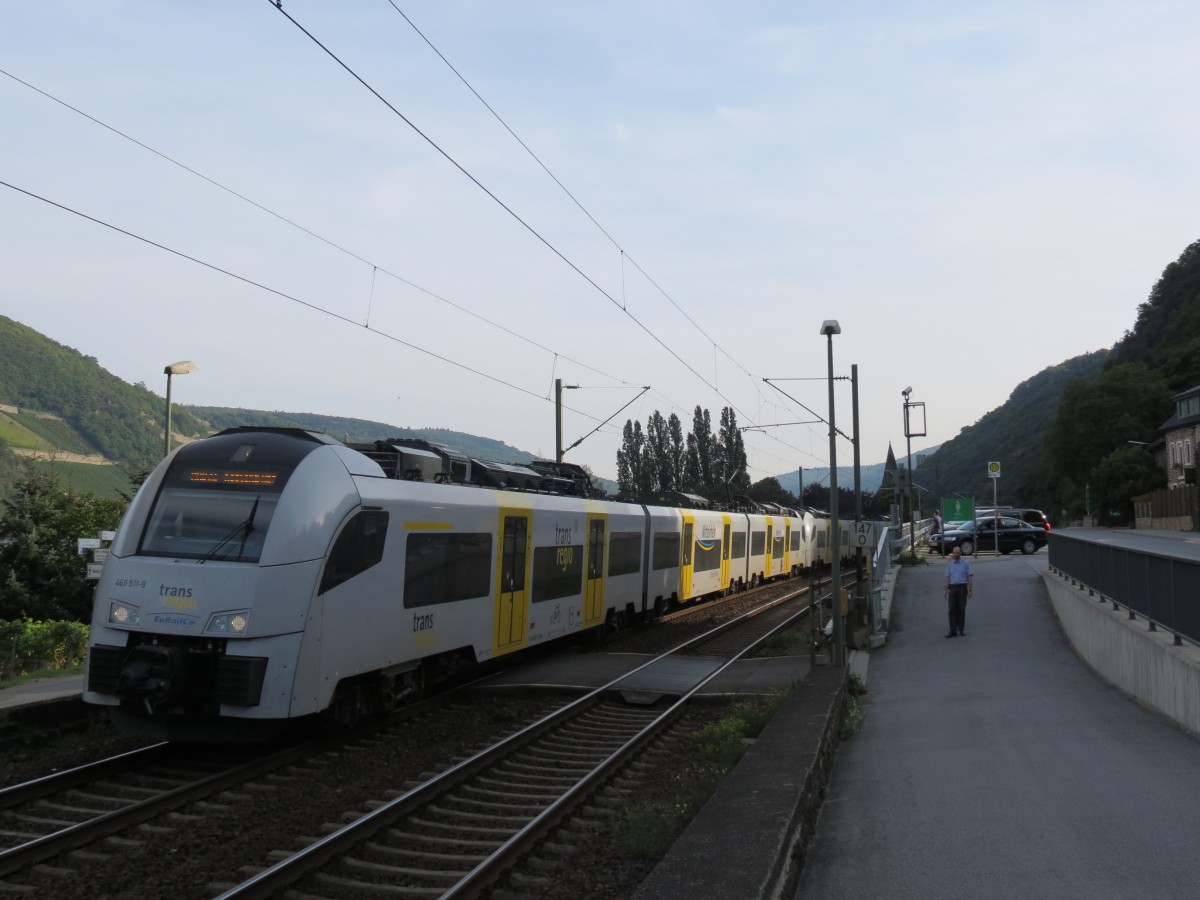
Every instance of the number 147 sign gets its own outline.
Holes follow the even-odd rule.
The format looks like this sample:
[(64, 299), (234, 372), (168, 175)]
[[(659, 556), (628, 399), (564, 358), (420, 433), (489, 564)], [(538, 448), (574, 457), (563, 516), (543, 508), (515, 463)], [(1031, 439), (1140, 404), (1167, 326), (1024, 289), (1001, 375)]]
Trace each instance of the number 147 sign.
[(995, 479), (999, 479), (1001, 472), (1001, 464), (997, 461), (987, 463), (988, 477)]

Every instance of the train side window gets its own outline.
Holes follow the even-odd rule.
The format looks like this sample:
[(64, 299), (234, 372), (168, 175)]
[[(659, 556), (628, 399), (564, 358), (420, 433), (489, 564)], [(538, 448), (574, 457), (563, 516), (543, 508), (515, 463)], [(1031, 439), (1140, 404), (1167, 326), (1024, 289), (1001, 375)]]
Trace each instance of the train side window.
[(720, 568), (721, 562), (721, 542), (717, 540), (707, 542), (699, 541), (695, 544), (694, 568), (696, 572), (716, 570)]
[(592, 580), (602, 577), (603, 567), (605, 524), (604, 520), (594, 520), (590, 522), (588, 556), (588, 579)]
[(532, 591), (531, 599), (533, 603), (579, 595), (581, 591), (583, 571), (583, 545), (558, 545), (534, 548)]
[(608, 577), (638, 573), (640, 570), (642, 551), (642, 536), (640, 532), (615, 532), (611, 534), (609, 548)]
[(752, 556), (761, 556), (765, 554), (766, 540), (766, 535), (764, 531), (754, 531), (751, 535), (751, 548), (750, 552)]
[(413, 533), (408, 535), (405, 554), (404, 608), (413, 608), (481, 597), (489, 595), (493, 562), (492, 553), (492, 534), (485, 533)]
[(653, 545), (652, 570), (658, 570), (678, 567), (680, 558), (680, 536), (677, 532), (654, 534)]
[(326, 564), (319, 590), (322, 594), (328, 590), (341, 584), (382, 561), (389, 516), (385, 510), (361, 510), (349, 521), (337, 538)]
[(801, 531), (797, 529), (791, 532), (791, 539), (790, 548), (792, 552), (798, 552), (801, 548)]
[(741, 559), (745, 557), (746, 553), (746, 532), (734, 532), (731, 538), (731, 557), (734, 559)]

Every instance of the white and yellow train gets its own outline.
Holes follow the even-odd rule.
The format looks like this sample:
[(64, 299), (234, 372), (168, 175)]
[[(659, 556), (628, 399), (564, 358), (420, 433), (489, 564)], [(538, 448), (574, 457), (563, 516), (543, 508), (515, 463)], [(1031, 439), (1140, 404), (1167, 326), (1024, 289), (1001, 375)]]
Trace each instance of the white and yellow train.
[(765, 514), (648, 505), (511, 489), (529, 469), (497, 467), (514, 475), (503, 487), (468, 484), (471, 460), (448, 461), (418, 449), (378, 443), (371, 454), (306, 430), (243, 427), (185, 445), (161, 463), (137, 492), (112, 544), (96, 593), (84, 700), (111, 707), (125, 724), (159, 738), (188, 740), (262, 736), (289, 720), (324, 714), (348, 722), (421, 694), (426, 683), (450, 671), (590, 629), (621, 626), (682, 603), (806, 571), (829, 562), (829, 520), (791, 511)]

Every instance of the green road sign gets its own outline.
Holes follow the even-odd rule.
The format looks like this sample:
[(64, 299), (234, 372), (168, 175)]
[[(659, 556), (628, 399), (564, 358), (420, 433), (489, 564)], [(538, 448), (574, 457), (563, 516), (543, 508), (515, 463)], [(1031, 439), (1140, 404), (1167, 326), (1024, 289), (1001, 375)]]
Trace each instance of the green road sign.
[(944, 498), (943, 503), (943, 521), (971, 521), (974, 517), (974, 504), (972, 499), (960, 498)]

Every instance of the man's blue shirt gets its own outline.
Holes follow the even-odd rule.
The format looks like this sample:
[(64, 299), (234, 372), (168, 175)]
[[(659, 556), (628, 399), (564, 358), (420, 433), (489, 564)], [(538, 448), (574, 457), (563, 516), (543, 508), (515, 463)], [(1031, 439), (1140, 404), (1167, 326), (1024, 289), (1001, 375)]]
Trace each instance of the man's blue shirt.
[(947, 574), (950, 584), (967, 584), (969, 579), (973, 574), (970, 561), (965, 558), (959, 558), (957, 561), (952, 558), (947, 562)]

